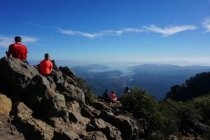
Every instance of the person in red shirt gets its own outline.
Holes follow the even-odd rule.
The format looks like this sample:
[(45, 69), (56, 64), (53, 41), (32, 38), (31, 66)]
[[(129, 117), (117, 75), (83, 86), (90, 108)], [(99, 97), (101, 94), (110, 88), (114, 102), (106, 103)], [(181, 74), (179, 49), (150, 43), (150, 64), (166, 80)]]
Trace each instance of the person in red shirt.
[(21, 43), (21, 39), (22, 41), (21, 37), (17, 36), (14, 38), (15, 43), (11, 44), (9, 47), (8, 52), (6, 52), (7, 56), (7, 57), (11, 57), (11, 56), (15, 58), (17, 58), (23, 61), (24, 62), (28, 63), (26, 59), (27, 59), (27, 55), (28, 51), (26, 46), (22, 44)]
[[(49, 54), (47, 53), (45, 53), (45, 59), (41, 61), (39, 65), (38, 64), (40, 74), (44, 76), (49, 80), (50, 80), (49, 77), (51, 77), (55, 83), (57, 87), (57, 89), (62, 88), (63, 88), (62, 82), (60, 78), (59, 80), (59, 76), (58, 76), (56, 71), (57, 71), (55, 63), (53, 60), (50, 60)], [(54, 66), (53, 63), (53, 61), (54, 62)]]
[(39, 69), (40, 74), (42, 74), (44, 76), (50, 76), (52, 73), (53, 68), (53, 64), (51, 60), (49, 59), (49, 55), (47, 52), (45, 55), (45, 59), (40, 62)]
[(117, 97), (114, 91), (112, 91), (110, 97), (111, 102), (116, 102), (117, 101)]

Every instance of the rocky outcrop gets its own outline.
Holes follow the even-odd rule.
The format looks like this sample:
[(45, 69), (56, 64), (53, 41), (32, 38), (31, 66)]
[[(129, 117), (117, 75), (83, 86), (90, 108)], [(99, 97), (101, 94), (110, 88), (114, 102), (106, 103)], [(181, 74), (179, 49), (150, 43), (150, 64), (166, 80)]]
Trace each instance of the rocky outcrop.
[(127, 140), (131, 140), (138, 137), (136, 137), (138, 132), (137, 130), (139, 129), (135, 126), (135, 122), (131, 119), (126, 116), (120, 115), (115, 115), (113, 112), (109, 111), (102, 111), (101, 115), (100, 116), (102, 119), (108, 122), (119, 129), (120, 130), (122, 134), (122, 138)]
[[(79, 139), (90, 140), (94, 139), (99, 140), (119, 140), (123, 139), (130, 140), (137, 139), (138, 135), (138, 129), (134, 120), (124, 115), (117, 114), (113, 108), (102, 101), (95, 99), (92, 103), (93, 106), (87, 105), (85, 101), (85, 93), (88, 91), (87, 86), (84, 86), (80, 79), (75, 76), (68, 67), (62, 67), (54, 70), (59, 80), (55, 81), (50, 77), (45, 77), (39, 74), (38, 70), (34, 67), (14, 58), (2, 58), (0, 61), (0, 91), (2, 95), (0, 93), (0, 103), (3, 103), (0, 107), (0, 114), (7, 115), (6, 119), (10, 120), (7, 126), (11, 125), (14, 129), (14, 139), (55, 140), (59, 139), (64, 140), (70, 140)], [(13, 134), (4, 132), (5, 137), (12, 138)], [(8, 129), (9, 133), (12, 130)]]
[(11, 121), (12, 121), (12, 118), (8, 116), (0, 114), (0, 139), (3, 140), (23, 140), (25, 139), (23, 134), (17, 130), (17, 128), (13, 125)]
[(9, 115), (12, 110), (12, 102), (10, 98), (9, 98), (5, 95), (0, 93), (0, 139), (8, 140), (13, 139), (24, 140), (24, 138), (23, 134), (17, 131), (16, 127), (12, 124), (11, 125), (12, 117), (9, 116)]

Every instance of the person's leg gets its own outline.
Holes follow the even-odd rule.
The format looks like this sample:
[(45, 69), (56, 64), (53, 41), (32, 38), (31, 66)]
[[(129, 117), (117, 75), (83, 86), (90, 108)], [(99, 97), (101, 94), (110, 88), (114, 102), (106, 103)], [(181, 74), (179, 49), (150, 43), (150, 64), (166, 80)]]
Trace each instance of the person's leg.
[(53, 79), (56, 84), (58, 80), (58, 77), (55, 71), (52, 71), (50, 75)]

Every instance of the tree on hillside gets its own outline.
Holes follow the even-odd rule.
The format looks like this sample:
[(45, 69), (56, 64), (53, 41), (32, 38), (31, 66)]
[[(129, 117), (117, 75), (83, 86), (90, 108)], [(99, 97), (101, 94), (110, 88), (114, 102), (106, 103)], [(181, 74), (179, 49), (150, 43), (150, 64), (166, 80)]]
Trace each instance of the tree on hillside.
[(203, 95), (205, 95), (210, 93), (210, 72), (205, 72), (203, 73), (197, 74), (196, 76), (191, 78), (185, 82), (185, 83), (181, 85), (177, 85), (173, 86), (169, 92), (167, 93), (167, 97), (165, 98), (169, 98), (172, 99), (176, 101), (184, 101)]
[(146, 135), (151, 135), (153, 131), (157, 130), (160, 128), (164, 127), (163, 120), (165, 119), (161, 114), (159, 110), (159, 106), (157, 101), (153, 99), (153, 97), (149, 95), (146, 91), (140, 88), (132, 88), (130, 93), (129, 94), (125, 94), (121, 99), (121, 103), (122, 103), (124, 109), (131, 113), (137, 119), (139, 124), (145, 132)]

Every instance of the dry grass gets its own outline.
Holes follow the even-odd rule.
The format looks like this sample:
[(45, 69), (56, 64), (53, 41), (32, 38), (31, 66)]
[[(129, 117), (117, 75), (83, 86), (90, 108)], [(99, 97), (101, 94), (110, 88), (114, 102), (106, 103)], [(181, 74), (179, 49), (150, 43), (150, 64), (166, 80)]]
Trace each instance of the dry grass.
[(6, 95), (0, 94), (0, 114), (9, 115), (10, 112), (12, 108), (12, 103), (10, 99), (10, 97), (9, 99)]

